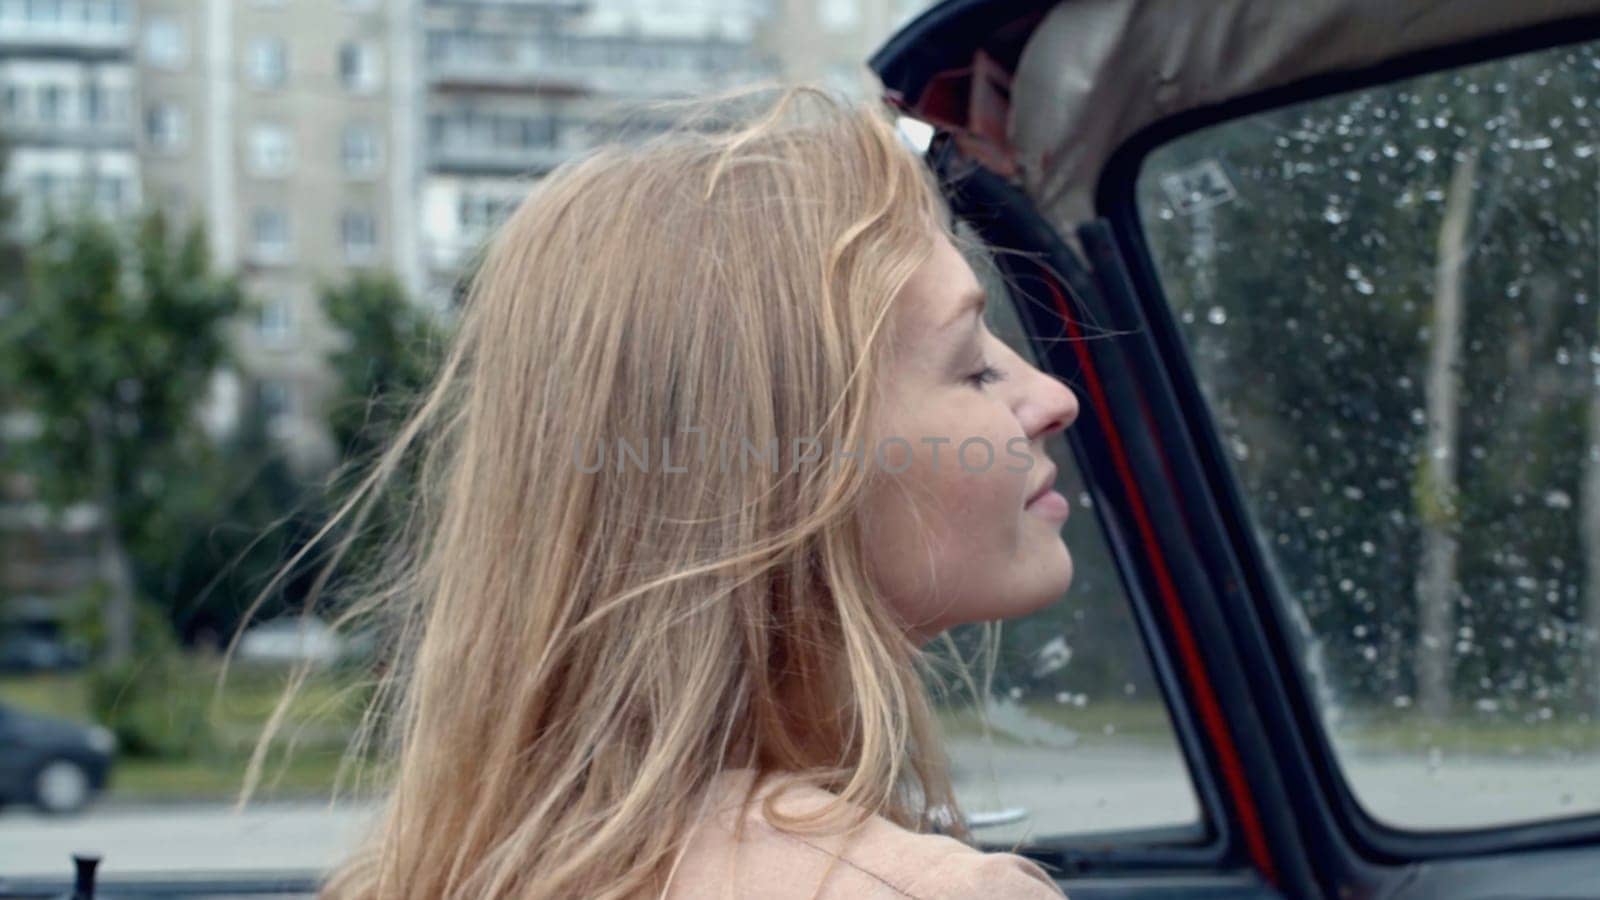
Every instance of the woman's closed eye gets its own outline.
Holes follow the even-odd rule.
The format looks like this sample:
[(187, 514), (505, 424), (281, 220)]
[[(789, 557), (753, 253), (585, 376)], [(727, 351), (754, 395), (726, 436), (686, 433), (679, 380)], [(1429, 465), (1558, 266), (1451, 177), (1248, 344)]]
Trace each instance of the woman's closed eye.
[(1005, 373), (991, 365), (985, 363), (980, 369), (966, 377), (967, 382), (972, 386), (980, 389), (987, 385), (1000, 381), (1005, 377)]

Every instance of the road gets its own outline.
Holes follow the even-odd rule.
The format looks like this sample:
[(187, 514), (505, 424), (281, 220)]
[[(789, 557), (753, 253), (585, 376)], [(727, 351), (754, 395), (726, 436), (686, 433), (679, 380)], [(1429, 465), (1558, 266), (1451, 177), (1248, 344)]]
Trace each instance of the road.
[(0, 876), (51, 875), (70, 877), (72, 852), (93, 851), (103, 856), (99, 872), (106, 875), (152, 874), (203, 870), (280, 872), (294, 870), (313, 872), (328, 868), (357, 838), (370, 813), (362, 807), (344, 806), (331, 809), (326, 803), (257, 803), (236, 814), (225, 804), (100, 806), (74, 818), (55, 820), (12, 807), (0, 814)]
[[(993, 809), (1028, 809), (1027, 822), (980, 832), (982, 839), (1006, 843), (1038, 836), (1178, 825), (1195, 822), (1198, 806), (1186, 772), (1173, 749), (1134, 744), (1093, 745), (1068, 748), (1041, 746), (952, 747), (960, 796), (968, 814)], [(1421, 830), (1447, 830), (1600, 813), (1600, 746), (1591, 754), (1569, 758), (1444, 758), (1395, 753), (1350, 757), (1346, 762), (1348, 779), (1369, 814), (1393, 826)]]
[[(367, 807), (258, 803), (235, 815), (226, 805), (99, 806), (74, 819), (52, 820), (13, 807), (0, 814), (0, 875), (67, 875), (73, 851), (92, 850), (103, 855), (102, 871), (111, 876), (196, 871), (319, 871), (333, 865), (354, 844), (371, 814)], [(980, 831), (984, 840), (1007, 845), (1031, 836), (1193, 823), (1199, 809), (1181, 764), (1171, 748), (1122, 742), (1063, 746), (1000, 744), (990, 747), (967, 741), (951, 746), (959, 794), (968, 814), (1022, 808), (1028, 815), (1021, 823)], [(1444, 760), (1396, 755), (1355, 760), (1363, 800), (1382, 818), (1429, 827), (1458, 827), (1519, 817), (1571, 815), (1600, 810), (1600, 754), (1567, 760)]]

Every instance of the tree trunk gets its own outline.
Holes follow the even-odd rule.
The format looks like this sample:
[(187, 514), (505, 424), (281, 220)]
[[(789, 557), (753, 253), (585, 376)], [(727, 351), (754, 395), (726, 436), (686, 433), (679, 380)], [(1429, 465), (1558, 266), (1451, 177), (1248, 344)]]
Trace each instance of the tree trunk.
[(96, 501), (99, 507), (98, 575), (107, 589), (102, 612), (104, 639), (104, 661), (112, 666), (131, 660), (134, 641), (134, 590), (131, 565), (119, 530), (114, 485), (110, 414), (101, 406), (90, 410), (88, 417), (93, 442), (92, 459)]
[[(1582, 516), (1579, 527), (1584, 564), (1585, 582), (1583, 589), (1584, 611), (1577, 646), (1580, 659), (1588, 664), (1579, 667), (1580, 676), (1587, 682), (1579, 687), (1585, 691), (1588, 709), (1600, 720), (1600, 359), (1591, 356), (1592, 383), (1587, 420), (1587, 437), (1581, 493)], [(1595, 207), (1596, 227), (1600, 230), (1600, 166), (1596, 166)], [(1596, 353), (1600, 353), (1600, 335), (1597, 334)], [(1595, 261), (1600, 268), (1600, 252)], [(1600, 270), (1596, 281), (1600, 284)]]
[(1580, 526), (1581, 545), (1586, 558), (1584, 562), (1585, 582), (1583, 590), (1585, 614), (1577, 644), (1580, 661), (1586, 661), (1586, 665), (1579, 668), (1587, 683), (1583, 685), (1589, 710), (1600, 720), (1600, 364), (1594, 367), (1596, 384), (1589, 402), (1586, 452), (1581, 493), (1582, 516)]
[(1458, 544), (1455, 534), (1459, 521), (1456, 478), (1456, 451), (1460, 388), (1456, 369), (1460, 355), (1462, 304), (1462, 271), (1465, 261), (1465, 243), (1471, 212), (1477, 152), (1469, 149), (1453, 172), (1439, 235), (1429, 361), (1425, 391), (1428, 435), (1425, 456), (1418, 469), (1418, 497), (1423, 536), (1422, 558), (1415, 587), (1419, 614), (1416, 654), (1416, 677), (1420, 710), (1427, 716), (1440, 719), (1450, 714), (1455, 634), (1455, 590)]
[(114, 665), (128, 661), (132, 656), (134, 640), (134, 592), (131, 565), (116, 529), (110, 511), (106, 510), (100, 533), (98, 558), (101, 578), (109, 590), (101, 613), (105, 637), (105, 662)]

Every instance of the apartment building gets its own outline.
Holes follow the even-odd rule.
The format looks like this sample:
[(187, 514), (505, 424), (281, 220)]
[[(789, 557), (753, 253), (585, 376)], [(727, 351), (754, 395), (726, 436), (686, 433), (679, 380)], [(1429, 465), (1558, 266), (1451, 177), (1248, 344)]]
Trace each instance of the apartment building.
[(139, 0), (137, 64), (140, 160), (146, 200), (180, 216), (205, 222), (218, 266), (239, 272), (248, 293), (262, 305), (259, 314), (234, 326), (242, 371), (219, 377), (208, 417), (216, 430), (229, 428), (247, 389), (301, 469), (318, 469), (334, 462), (338, 450), (320, 422), (332, 383), (323, 361), (335, 337), (320, 314), (319, 290), (359, 269), (390, 270), (413, 292), (420, 287), (413, 219), (418, 173), (415, 151), (414, 0)]
[(363, 268), (393, 270), (414, 297), (447, 310), (470, 257), (541, 175), (609, 132), (619, 103), (655, 97), (686, 96), (776, 75), (813, 80), (856, 94), (865, 91), (861, 62), (881, 35), (924, 4), (917, 0), (275, 0), (0, 0), (0, 115), (14, 143), (6, 183), (21, 199), (24, 224), (36, 222), (43, 208), (81, 195), (112, 216), (157, 203), (177, 220), (205, 222), (217, 265), (238, 272), (261, 313), (234, 326), (243, 370), (218, 379), (206, 419), (217, 432), (229, 428), (248, 389), (303, 469), (329, 464), (338, 453), (318, 421), (331, 384), (321, 360), (333, 339), (316, 303), (320, 286)]
[(318, 287), (358, 269), (390, 269), (416, 294), (423, 286), (417, 238), (419, 84), (413, 62), (419, 0), (0, 0), (0, 126), (8, 143), (5, 189), (18, 200), (17, 226), (24, 236), (37, 233), (46, 211), (84, 204), (113, 219), (157, 203), (179, 222), (204, 222), (217, 266), (239, 271), (248, 294), (263, 304), (259, 315), (234, 327), (243, 370), (219, 379), (208, 420), (218, 431), (229, 428), (242, 390), (254, 390), (290, 453), (306, 469), (328, 464), (337, 453), (318, 422), (330, 383), (321, 360), (332, 338), (318, 312)]
[[(14, 226), (23, 238), (39, 233), (51, 209), (64, 213), (81, 205), (109, 218), (129, 214), (142, 203), (136, 127), (135, 10), (132, 0), (0, 0), (0, 129), (5, 135), (7, 156), (4, 189), (16, 202)], [(100, 520), (98, 509), (82, 503), (54, 520), (29, 501), (30, 486), (13, 478), (0, 485), (0, 525), (8, 552), (0, 563), (0, 589), (8, 622), (27, 630), (40, 623), (52, 623), (60, 614), (58, 606), (45, 598), (81, 589), (97, 570), (93, 538)], [(26, 434), (38, 426), (29, 416), (11, 413), (0, 417), (0, 441)]]
[(332, 462), (338, 453), (319, 421), (331, 384), (321, 363), (333, 337), (316, 304), (319, 285), (362, 267), (394, 271), (413, 297), (447, 310), (472, 253), (542, 173), (591, 144), (618, 99), (688, 95), (774, 72), (753, 43), (763, 0), (713, 0), (695, 4), (650, 0), (139, 0), (137, 19), (138, 148), (146, 201), (209, 222), (218, 264), (238, 270), (263, 307), (258, 319), (237, 326), (243, 373), (218, 379), (210, 419), (222, 430), (249, 389), (292, 454), (309, 470)]
[(437, 304), (449, 303), (464, 265), (540, 176), (608, 133), (622, 104), (648, 98), (689, 96), (775, 74), (777, 63), (754, 42), (767, 8), (765, 0), (706, 0), (693, 4), (664, 0), (422, 0), (422, 68), (425, 80), (425, 178), (421, 199), (421, 241), (429, 294)]
[(26, 233), (36, 233), (48, 208), (66, 209), (82, 202), (106, 215), (119, 215), (136, 208), (141, 201), (135, 136), (133, 43), (135, 10), (131, 0), (0, 0), (0, 123), (9, 144), (5, 187), (18, 201), (18, 227)]
[[(919, 0), (321, 0), (0, 0), (0, 126), (8, 145), (5, 189), (19, 201), (18, 225), (25, 236), (36, 231), (48, 209), (83, 203), (112, 219), (158, 204), (179, 224), (202, 223), (219, 270), (236, 271), (261, 310), (232, 326), (241, 369), (218, 377), (203, 416), (216, 435), (234, 426), (248, 390), (301, 471), (315, 472), (338, 458), (321, 417), (332, 383), (323, 359), (335, 339), (317, 303), (321, 287), (363, 269), (393, 271), (411, 296), (447, 314), (474, 252), (544, 173), (615, 132), (617, 113), (636, 100), (689, 96), (774, 76), (812, 80), (858, 95), (868, 90), (861, 62), (884, 34), (924, 4)], [(18, 616), (47, 623), (60, 613), (48, 597), (80, 587), (99, 563), (93, 543), (100, 511), (84, 505), (48, 523), (20, 485), (0, 485), (0, 527), (10, 532), (12, 551), (0, 575)], [(0, 420), (0, 434), (28, 427), (25, 413)], [(632, 119), (645, 131), (665, 124)]]

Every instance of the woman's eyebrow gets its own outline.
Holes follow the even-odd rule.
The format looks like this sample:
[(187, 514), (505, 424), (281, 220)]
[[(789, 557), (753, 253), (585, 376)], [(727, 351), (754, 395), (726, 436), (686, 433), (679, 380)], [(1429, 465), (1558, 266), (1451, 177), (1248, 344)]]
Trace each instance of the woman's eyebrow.
[(962, 319), (969, 311), (976, 309), (981, 317), (987, 302), (987, 292), (980, 287), (962, 298), (957, 312), (941, 326), (941, 329), (950, 327)]

